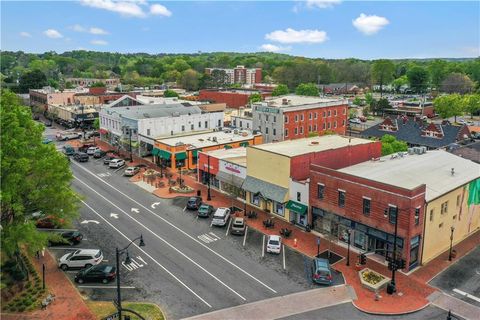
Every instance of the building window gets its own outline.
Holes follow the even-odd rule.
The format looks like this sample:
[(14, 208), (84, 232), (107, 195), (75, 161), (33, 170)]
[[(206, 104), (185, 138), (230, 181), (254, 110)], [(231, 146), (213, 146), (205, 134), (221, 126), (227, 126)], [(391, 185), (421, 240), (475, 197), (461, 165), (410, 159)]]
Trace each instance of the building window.
[(240, 128), (243, 128), (243, 122), (241, 121), (239, 122)]
[(303, 134), (303, 126), (301, 126), (300, 129), (300, 134)]
[(270, 128), (266, 127), (265, 132), (267, 135), (269, 133), (269, 129)]
[(326, 112), (324, 110), (323, 114), (323, 118), (327, 117), (326, 116)]
[(371, 204), (371, 199), (369, 198), (365, 198), (364, 196), (363, 201), (363, 214), (367, 216), (370, 214)]
[(273, 117), (273, 122), (276, 123), (276, 116)]
[(194, 128), (194, 124), (191, 124), (191, 129), (193, 132)]
[(260, 197), (259, 194), (255, 194), (251, 193), (250, 196), (250, 203), (256, 206), (259, 206), (260, 201)]
[(299, 134), (298, 133), (298, 129), (296, 127), (294, 130), (295, 135)]
[(346, 108), (344, 108), (343, 111), (343, 115), (347, 114), (346, 113)]
[(273, 133), (274, 137), (276, 134), (276, 130), (277, 129), (273, 128)]
[(282, 203), (276, 202), (275, 200), (274, 205), (274, 212), (279, 215), (284, 216), (284, 204)]
[(334, 128), (337, 128), (337, 121), (334, 121)]
[(446, 214), (448, 211), (448, 201), (447, 201), (441, 204), (441, 214)]
[(429, 220), (432, 221), (433, 221), (434, 217), (434, 209), (431, 209), (430, 211)]
[(298, 122), (298, 115), (295, 115), (295, 122)]
[(331, 117), (331, 110), (328, 110), (328, 117)]
[(315, 133), (317, 130), (317, 125), (315, 123), (314, 128)]
[(297, 201), (301, 202), (301, 193), (299, 192), (298, 191), (296, 195)]
[(317, 198), (320, 199), (324, 199), (324, 197), (325, 185), (321, 184), (317, 184)]
[(218, 127), (221, 127), (221, 120), (219, 118), (218, 123)]
[(150, 136), (150, 129), (147, 129), (147, 136)]
[(342, 126), (345, 126), (346, 121), (344, 120), (342, 120)]
[(308, 131), (311, 132), (312, 132), (312, 127), (310, 124), (308, 127)]
[(335, 108), (334, 112), (334, 116), (337, 116), (337, 110)]
[(266, 115), (266, 120), (264, 121), (268, 122), (269, 121), (269, 117), (270, 116)]
[(317, 119), (317, 112), (315, 112), (314, 115), (314, 119)]
[(345, 207), (345, 191), (339, 190), (338, 191), (338, 206), (341, 207)]
[(323, 126), (323, 130), (327, 129), (326, 128), (326, 123), (324, 121)]
[(304, 121), (304, 116), (302, 113), (300, 116), (300, 120), (303, 121)]
[(284, 123), (288, 123), (289, 122), (289, 118), (286, 114), (284, 117)]
[(198, 127), (201, 128), (201, 121), (198, 122)]
[(395, 224), (396, 218), (397, 220), (398, 208), (394, 206), (389, 206), (388, 212), (389, 220), (389, 221), (391, 224)]
[(443, 223), (444, 222), (440, 223), (438, 227), (441, 228), (443, 227)]
[(288, 137), (288, 129), (285, 129), (285, 137)]
[(246, 126), (248, 130), (249, 127), (249, 123), (247, 121)]
[(329, 121), (328, 125), (328, 129), (332, 128), (331, 127), (331, 123)]
[(312, 120), (312, 113), (309, 113), (309, 119)]
[(457, 195), (456, 203), (457, 207), (459, 207), (461, 203), (461, 195)]
[(414, 221), (415, 225), (419, 225), (419, 218), (420, 212), (420, 208), (416, 208), (415, 211)]
[(181, 128), (182, 132), (186, 131), (185, 130), (185, 126), (183, 124)]

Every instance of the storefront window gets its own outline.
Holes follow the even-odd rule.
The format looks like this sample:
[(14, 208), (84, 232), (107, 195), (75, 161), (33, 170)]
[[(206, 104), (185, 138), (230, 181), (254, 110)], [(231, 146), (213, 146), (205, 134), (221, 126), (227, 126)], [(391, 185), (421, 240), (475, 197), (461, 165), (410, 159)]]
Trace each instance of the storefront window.
[(251, 193), (250, 196), (250, 200), (251, 204), (256, 205), (254, 206), (259, 206), (260, 201), (260, 197), (259, 194), (255, 194)]
[(284, 204), (278, 202), (274, 202), (274, 212), (279, 215), (284, 216)]
[(365, 250), (366, 246), (366, 237), (365, 233), (355, 230), (354, 237), (354, 243), (355, 247), (361, 248), (361, 249)]

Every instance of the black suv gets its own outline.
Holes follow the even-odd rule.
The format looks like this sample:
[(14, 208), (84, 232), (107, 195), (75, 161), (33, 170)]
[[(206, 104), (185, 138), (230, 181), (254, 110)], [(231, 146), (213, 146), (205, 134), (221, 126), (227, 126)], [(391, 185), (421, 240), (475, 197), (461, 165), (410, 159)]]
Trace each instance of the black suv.
[(88, 154), (82, 152), (78, 152), (73, 155), (74, 160), (75, 160), (79, 162), (88, 162), (89, 158)]
[(75, 282), (81, 284), (85, 282), (101, 282), (105, 284), (115, 279), (116, 275), (116, 269), (114, 266), (108, 265), (99, 264), (86, 269), (81, 270), (75, 277)]
[(187, 209), (194, 210), (198, 210), (202, 203), (202, 198), (200, 197), (190, 197), (186, 205)]

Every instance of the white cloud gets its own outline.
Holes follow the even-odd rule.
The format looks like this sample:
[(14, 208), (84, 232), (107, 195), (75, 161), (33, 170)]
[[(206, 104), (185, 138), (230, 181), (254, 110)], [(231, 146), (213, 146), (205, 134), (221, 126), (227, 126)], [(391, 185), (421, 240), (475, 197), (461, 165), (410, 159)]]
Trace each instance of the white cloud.
[(336, 5), (340, 4), (343, 1), (341, 0), (307, 0), (306, 2), (306, 6), (309, 8), (321, 8), (319, 9), (331, 8)]
[(291, 47), (284, 47), (271, 44), (264, 44), (260, 46), (260, 48), (262, 51), (273, 52), (287, 51), (291, 50)]
[(91, 44), (96, 45), (102, 45), (100, 46), (108, 45), (108, 42), (107, 42), (103, 40), (97, 40), (99, 39), (90, 41)]
[(353, 26), (366, 35), (372, 35), (376, 33), (382, 29), (391, 22), (384, 17), (373, 15), (368, 15), (361, 13), (359, 17), (352, 21)]
[(32, 37), (30, 33), (23, 31), (18, 34), (22, 37)]
[(288, 27), (285, 31), (281, 30), (274, 31), (270, 33), (265, 35), (265, 39), (273, 41), (283, 43), (320, 43), (324, 42), (328, 39), (326, 31), (316, 30), (295, 30)]
[(172, 15), (172, 12), (168, 10), (165, 6), (158, 4), (154, 4), (150, 6), (150, 13), (153, 15), (159, 15), (169, 17)]
[(61, 38), (64, 36), (61, 33), (54, 29), (48, 29), (43, 32), (47, 37), (52, 38)]
[(110, 33), (105, 30), (97, 27), (92, 27), (89, 29), (89, 33), (96, 35), (106, 35)]
[(80, 32), (84, 32), (87, 30), (84, 27), (78, 24), (74, 24), (76, 25), (71, 26), (71, 28), (73, 31)]
[(159, 15), (168, 17), (172, 15), (172, 12), (168, 10), (165, 6), (158, 4), (153, 4), (148, 9), (148, 4), (146, 0), (122, 0), (118, 1), (108, 0), (80, 0), (80, 3), (85, 6), (106, 10), (118, 13), (123, 16), (128, 17), (144, 18), (150, 15)]

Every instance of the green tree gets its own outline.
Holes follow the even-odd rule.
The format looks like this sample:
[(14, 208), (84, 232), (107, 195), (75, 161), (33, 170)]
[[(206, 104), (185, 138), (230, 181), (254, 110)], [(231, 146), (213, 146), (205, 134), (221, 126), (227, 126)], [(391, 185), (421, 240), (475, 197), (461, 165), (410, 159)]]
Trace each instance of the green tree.
[(1, 238), (2, 250), (8, 257), (12, 257), (23, 244), (31, 253), (47, 245), (45, 234), (37, 231), (31, 217), (31, 213), (39, 211), (59, 221), (63, 218), (66, 224), (77, 216), (79, 198), (70, 186), (73, 178), (68, 162), (64, 156), (56, 150), (54, 145), (42, 143), (42, 134), (44, 127), (33, 121), (30, 109), (21, 105), (17, 96), (7, 90), (2, 93), (0, 104), (0, 113), (2, 121), (1, 132), (1, 140), (9, 142), (3, 144), (0, 150), (1, 162), (1, 188), (2, 192), (1, 213)]
[(94, 83), (89, 87), (94, 88), (102, 88), (106, 87), (105, 83), (101, 82), (96, 82)]
[(19, 83), (19, 87), (20, 93), (28, 93), (30, 88), (31, 89), (40, 89), (43, 87), (48, 85), (47, 79), (45, 75), (42, 71), (38, 70), (33, 70), (28, 72), (27, 72), (20, 77)]
[(224, 87), (227, 85), (228, 77), (225, 71), (223, 70), (216, 69), (211, 72), (207, 86), (208, 87), (219, 88)]
[(394, 78), (395, 66), (393, 62), (389, 60), (385, 59), (375, 60), (371, 69), (371, 75), (374, 82), (380, 86), (380, 96), (383, 97), (383, 85), (391, 82)]
[(388, 155), (394, 153), (406, 151), (408, 150), (408, 146), (406, 142), (401, 141), (397, 140), (394, 136), (386, 134), (387, 135), (382, 136), (381, 140), (382, 146), (382, 156)]
[(192, 91), (198, 90), (199, 86), (199, 84), (200, 74), (196, 71), (192, 69), (188, 69), (183, 72), (179, 83), (185, 90)]
[(289, 93), (289, 89), (288, 89), (287, 85), (283, 84), (279, 84), (272, 92), (272, 96), (278, 96), (285, 95)]
[(312, 83), (301, 83), (303, 84), (299, 84), (296, 89), (295, 92), (297, 95), (310, 96), (319, 96), (319, 92), (316, 84)]
[(422, 93), (426, 91), (428, 82), (429, 75), (427, 71), (424, 67), (418, 66), (414, 66), (407, 71), (407, 76), (411, 89), (415, 91), (417, 93)]
[(410, 84), (409, 83), (408, 79), (406, 75), (404, 75), (400, 77), (394, 80), (393, 80), (392, 84), (394, 88), (395, 92), (399, 92), (402, 86), (406, 85)]
[(465, 112), (470, 114), (471, 118), (473, 118), (473, 114), (480, 113), (480, 94), (470, 94), (472, 95), (468, 95), (464, 96), (464, 110)]
[(262, 100), (262, 95), (259, 93), (255, 93), (250, 95), (248, 101), (250, 102), (248, 103), (253, 103), (262, 101), (263, 99)]
[(179, 94), (176, 92), (172, 90), (168, 89), (164, 91), (164, 97), (179, 97)]
[(463, 94), (471, 92), (473, 90), (474, 84), (470, 78), (466, 75), (461, 73), (452, 73), (443, 80), (441, 84), (441, 91), (448, 93), (456, 93)]
[(451, 117), (455, 117), (455, 123), (456, 121), (456, 117), (462, 115), (464, 109), (464, 99), (460, 95), (456, 94), (450, 94), (452, 95), (447, 95), (436, 97), (433, 103), (436, 114), (437, 112), (444, 120)]
[(439, 59), (435, 59), (435, 60), (429, 63), (428, 69), (430, 73), (432, 86), (438, 90), (440, 87), (440, 85), (445, 78), (447, 74), (447, 68), (448, 62), (444, 60)]
[(176, 59), (172, 66), (173, 69), (179, 71), (177, 72), (182, 72), (191, 68), (189, 64), (183, 59)]
[(100, 129), (100, 125), (99, 118), (95, 118), (94, 122), (93, 123), (93, 127), (95, 130), (99, 130)]

